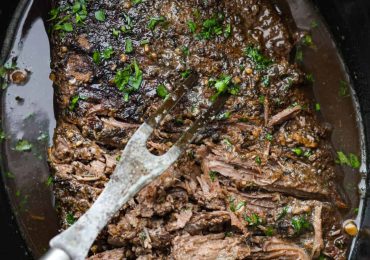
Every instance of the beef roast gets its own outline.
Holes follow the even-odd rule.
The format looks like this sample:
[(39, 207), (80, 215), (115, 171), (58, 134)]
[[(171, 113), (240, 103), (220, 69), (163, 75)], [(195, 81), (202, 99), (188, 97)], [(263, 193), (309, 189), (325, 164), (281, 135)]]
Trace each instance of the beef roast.
[(227, 92), (230, 96), (222, 112), (202, 130), (183, 156), (161, 176), (145, 188), (120, 210), (101, 233), (91, 249), (91, 259), (309, 259), (323, 256), (338, 259), (345, 259), (348, 238), (342, 232), (340, 211), (347, 207), (345, 197), (336, 184), (337, 176), (328, 137), (330, 133), (318, 120), (310, 100), (306, 97), (302, 89), (306, 84), (304, 74), (290, 58), (299, 35), (288, 28), (280, 12), (268, 0), (112, 0), (108, 1), (54, 0), (50, 23), (52, 48), (51, 77), (54, 83), (57, 123), (52, 146), (49, 150), (49, 162), (54, 175), (54, 189), (62, 228), (67, 228), (89, 208), (104, 188), (120, 157), (121, 151), (138, 126), (156, 110), (181, 78), (186, 78), (190, 71), (196, 71), (200, 77), (198, 84), (188, 92), (176, 108), (155, 131), (148, 142), (148, 149), (155, 154), (163, 154), (217, 96)]

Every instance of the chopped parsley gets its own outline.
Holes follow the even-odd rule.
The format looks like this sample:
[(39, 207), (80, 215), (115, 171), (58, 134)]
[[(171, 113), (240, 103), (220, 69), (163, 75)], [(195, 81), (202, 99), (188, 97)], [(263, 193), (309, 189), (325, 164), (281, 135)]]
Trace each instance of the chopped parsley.
[(288, 212), (288, 206), (285, 206), (277, 217), (277, 220), (280, 220), (286, 216)]
[(311, 74), (307, 74), (305, 77), (306, 81), (311, 84), (314, 83), (314, 76)]
[(228, 93), (232, 95), (236, 95), (239, 91), (239, 86), (235, 84), (232, 83), (232, 77), (230, 76), (223, 75), (218, 79), (211, 79), (208, 83), (216, 89), (216, 93), (211, 97), (211, 100), (216, 100), (218, 96), (224, 93)]
[(348, 97), (349, 95), (349, 88), (347, 82), (343, 80), (340, 80), (339, 85), (339, 96), (344, 97)]
[(32, 145), (29, 141), (21, 139), (22, 140), (20, 140), (16, 143), (15, 150), (19, 152), (30, 151), (32, 149)]
[(101, 60), (101, 55), (99, 51), (94, 51), (93, 54), (92, 58), (93, 58), (94, 63), (99, 64), (100, 64)]
[(120, 30), (124, 33), (130, 32), (133, 28), (133, 22), (130, 16), (124, 13), (123, 15), (124, 19), (124, 26), (123, 24), (120, 28)]
[(313, 40), (311, 35), (308, 34), (304, 36), (303, 39), (303, 44), (305, 44), (307, 46), (313, 46)]
[(160, 84), (159, 86), (158, 84), (156, 91), (157, 95), (163, 99), (168, 98), (166, 97), (170, 94), (169, 93), (166, 87), (162, 84)]
[(149, 39), (144, 39), (140, 41), (140, 45), (145, 45), (150, 43)]
[(298, 45), (296, 50), (295, 57), (295, 61), (298, 62), (303, 62), (303, 52), (302, 50)]
[(189, 77), (191, 73), (191, 70), (188, 69), (186, 70), (185, 71), (181, 73), (181, 77), (184, 78), (184, 79)]
[(244, 54), (254, 63), (255, 67), (255, 69), (260, 71), (265, 69), (272, 64), (272, 60), (271, 60), (263, 55), (261, 51), (256, 47), (252, 46), (254, 45), (250, 45), (244, 49)]
[(224, 29), (224, 37), (227, 38), (231, 35), (232, 31), (231, 26), (231, 24), (227, 24)]
[(0, 130), (0, 143), (4, 142), (2, 141), (6, 139), (6, 135), (4, 131), (2, 130)]
[(256, 156), (255, 158), (255, 162), (259, 165), (261, 165), (262, 162), (260, 156)]
[(52, 28), (57, 31), (60, 30), (67, 32), (72, 32), (73, 30), (73, 25), (71, 23), (67, 22), (65, 23), (57, 24)]
[(273, 135), (269, 133), (267, 133), (265, 137), (267, 139), (265, 140), (272, 141), (273, 139)]
[(47, 187), (50, 187), (53, 183), (54, 180), (52, 176), (49, 176), (45, 183)]
[(185, 55), (183, 56), (187, 56), (186, 57), (190, 55), (190, 51), (188, 47), (187, 46), (183, 46), (182, 49), (182, 53)]
[(187, 23), (189, 31), (192, 33), (195, 33), (197, 29), (197, 24), (193, 21), (188, 21)]
[(266, 236), (273, 236), (275, 233), (275, 229), (273, 227), (269, 226), (268, 226), (264, 232)]
[(151, 17), (148, 24), (148, 28), (153, 31), (156, 27), (156, 26), (165, 22), (166, 20), (167, 19), (163, 16), (158, 16), (160, 17)]
[(113, 47), (109, 46), (101, 52), (97, 51), (94, 51), (92, 56), (94, 63), (99, 64), (104, 60), (107, 60), (111, 58), (114, 53)]
[(77, 25), (82, 25), (86, 19), (88, 14), (87, 11), (85, 0), (76, 0), (71, 4), (67, 4), (67, 6), (63, 8), (53, 8), (49, 13), (50, 17), (48, 21), (52, 21), (53, 25), (52, 26), (52, 30), (57, 31), (72, 32), (74, 28), (73, 23)]
[(317, 21), (316, 20), (312, 20), (310, 24), (311, 28), (317, 28), (319, 25)]
[(197, 36), (198, 39), (203, 39), (208, 40), (215, 37), (219, 36), (223, 34), (227, 37), (231, 34), (231, 26), (230, 24), (226, 25), (226, 27), (223, 26), (224, 19), (224, 15), (222, 14), (217, 14), (219, 15), (214, 15), (212, 18), (204, 20), (202, 24), (201, 30), (199, 34)]
[(260, 104), (264, 104), (265, 98), (265, 96), (264, 95), (260, 95), (258, 98)]
[(95, 16), (96, 20), (101, 21), (99, 22), (104, 22), (106, 18), (105, 11), (103, 10), (99, 10), (95, 12)]
[(236, 210), (235, 202), (235, 198), (231, 196), (229, 198), (229, 207), (230, 211), (235, 212)]
[(219, 173), (215, 171), (209, 171), (209, 176), (212, 182), (214, 182), (217, 177)]
[(79, 100), (80, 100), (80, 96), (78, 95), (74, 95), (76, 96), (72, 96), (70, 100), (70, 102), (68, 108), (71, 111), (75, 110), (76, 107)]
[(309, 229), (311, 226), (310, 222), (306, 219), (306, 216), (301, 216), (299, 217), (293, 217), (291, 221), (291, 223), (293, 227), (296, 234), (298, 234), (305, 230)]
[(79, 0), (81, 1), (76, 1), (72, 7), (72, 11), (75, 15), (75, 20), (76, 24), (83, 24), (87, 17), (87, 11), (86, 7), (85, 2), (84, 0)]
[(140, 88), (143, 78), (143, 74), (138, 65), (136, 61), (134, 61), (134, 62), (128, 65), (123, 69), (118, 70), (115, 76), (114, 81), (118, 89), (123, 93), (125, 102), (126, 101), (128, 101), (129, 95), (134, 92), (138, 90)]
[(6, 178), (13, 179), (15, 178), (15, 175), (12, 173), (8, 171), (4, 173)]
[(299, 148), (293, 148), (292, 151), (293, 152), (298, 156), (301, 156), (303, 154), (303, 150), (302, 149), (298, 147)]
[(245, 214), (244, 219), (247, 221), (249, 226), (257, 226), (261, 224), (262, 222), (258, 214), (254, 213), (250, 214), (252, 215), (246, 215)]
[(127, 54), (132, 53), (134, 49), (133, 47), (133, 43), (131, 39), (129, 37), (127, 40), (126, 38), (125, 45), (125, 53)]
[(113, 27), (112, 32), (113, 36), (118, 37), (119, 37), (119, 36), (121, 32), (120, 31), (114, 28)]
[(106, 60), (110, 59), (112, 55), (114, 52), (113, 47), (110, 46), (106, 48), (106, 50), (105, 48), (101, 54), (102, 58), (105, 60)]
[(65, 219), (67, 224), (69, 225), (73, 225), (76, 221), (76, 219), (72, 213), (70, 212), (69, 211), (66, 215), (66, 219)]
[(360, 168), (361, 164), (360, 160), (358, 158), (355, 154), (351, 153), (348, 154), (348, 156), (343, 152), (342, 151), (338, 151), (337, 154), (337, 158), (336, 163), (340, 164), (341, 165), (345, 165), (353, 168), (356, 169)]

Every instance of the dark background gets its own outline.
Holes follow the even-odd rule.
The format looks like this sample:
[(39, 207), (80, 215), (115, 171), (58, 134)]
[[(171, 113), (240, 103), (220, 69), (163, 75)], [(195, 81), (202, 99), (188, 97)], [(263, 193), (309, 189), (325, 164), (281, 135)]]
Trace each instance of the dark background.
[[(360, 102), (362, 115), (364, 120), (365, 133), (370, 133), (370, 0), (313, 0), (326, 20), (331, 30), (344, 59)], [(0, 258), (5, 259), (29, 259), (25, 254), (25, 247), (14, 222), (14, 219), (11, 214), (4, 190), (0, 188)], [(2, 45), (7, 27), (18, 0), (1, 0), (0, 7), (0, 46)], [(364, 237), (360, 235), (356, 255), (353, 259), (370, 259), (370, 237)], [(363, 233), (370, 233), (370, 203), (365, 203), (365, 208), (364, 213), (366, 217), (362, 225), (362, 230), (369, 231)], [(368, 151), (370, 147), (370, 134), (367, 134), (366, 139)], [(370, 191), (366, 197), (369, 197)]]
[[(0, 259), (15, 259), (19, 260), (26, 259), (30, 259), (25, 248), (23, 241), (16, 226), (14, 217), (11, 213), (9, 204), (7, 200), (5, 192), (3, 188), (2, 181), (0, 181), (0, 221)], [(14, 11), (17, 5), (18, 0), (1, 0), (0, 5), (0, 46), (1, 48), (6, 32), (6, 28), (7, 28)]]

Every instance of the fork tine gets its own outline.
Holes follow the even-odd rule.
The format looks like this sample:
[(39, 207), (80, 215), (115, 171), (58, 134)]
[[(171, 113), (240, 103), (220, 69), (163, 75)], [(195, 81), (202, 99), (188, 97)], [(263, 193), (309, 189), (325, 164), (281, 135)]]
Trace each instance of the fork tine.
[(181, 150), (185, 149), (186, 145), (193, 141), (199, 129), (202, 128), (216, 116), (222, 108), (223, 106), (226, 102), (230, 95), (228, 94), (219, 95), (215, 102), (210, 106), (206, 112), (205, 112), (199, 117), (197, 119), (194, 123), (188, 130), (184, 132), (178, 140), (173, 147), (177, 147)]
[(170, 111), (177, 105), (180, 100), (187, 92), (190, 89), (195, 85), (198, 79), (199, 78), (197, 73), (193, 72), (182, 82), (176, 83), (180, 85), (178, 86), (180, 87), (176, 88), (174, 92), (170, 94), (170, 95), (156, 112), (147, 120), (147, 124), (148, 124), (153, 128), (155, 128)]

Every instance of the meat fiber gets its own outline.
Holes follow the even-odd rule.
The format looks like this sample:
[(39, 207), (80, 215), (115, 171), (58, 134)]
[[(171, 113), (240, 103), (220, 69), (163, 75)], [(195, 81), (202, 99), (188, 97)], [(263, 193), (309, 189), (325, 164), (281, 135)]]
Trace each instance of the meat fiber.
[(277, 12), (274, 5), (264, 0), (173, 0), (111, 1), (55, 0), (50, 22), (52, 47), (51, 78), (54, 82), (57, 125), (52, 146), (49, 150), (50, 166), (54, 175), (54, 190), (62, 228), (67, 228), (89, 208), (105, 187), (120, 157), (121, 151), (140, 124), (158, 108), (167, 94), (177, 87), (175, 83), (188, 75), (190, 71), (196, 71), (200, 77), (198, 84), (184, 97), (176, 108), (153, 134), (147, 144), (149, 150), (155, 154), (164, 153), (221, 92), (220, 85), (231, 95), (222, 112), (202, 130), (183, 156), (161, 176), (142, 190), (120, 210), (101, 233), (91, 248), (90, 259), (311, 259), (322, 256), (340, 260), (345, 258), (348, 239), (342, 232), (340, 210), (347, 208), (346, 199), (336, 181), (339, 175), (336, 171), (329, 141), (330, 132), (321, 123), (315, 114), (312, 101), (303, 94), (304, 74), (290, 58), (298, 38), (286, 25), (284, 15)]

